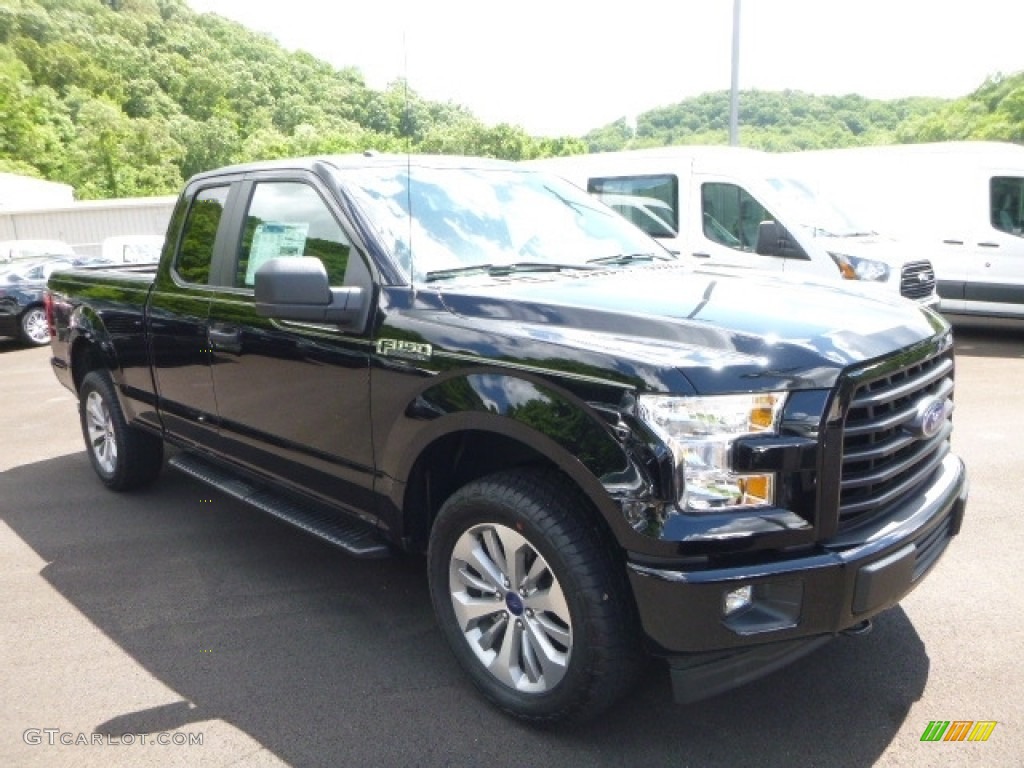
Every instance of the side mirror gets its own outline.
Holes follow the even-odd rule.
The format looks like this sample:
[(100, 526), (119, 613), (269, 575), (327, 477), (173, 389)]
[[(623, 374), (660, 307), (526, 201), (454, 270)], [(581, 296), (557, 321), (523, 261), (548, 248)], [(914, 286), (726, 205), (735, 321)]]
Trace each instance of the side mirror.
[(331, 288), (325, 268), (319, 259), (311, 257), (273, 258), (259, 266), (254, 275), (256, 310), (261, 316), (286, 320), (324, 323), (345, 324), (357, 320), (361, 315), (365, 299), (363, 288), (358, 286)]
[(758, 226), (756, 247), (755, 252), (760, 255), (776, 256), (787, 258), (793, 258), (808, 259), (807, 254), (799, 244), (793, 240), (787, 229), (777, 222), (769, 220), (760, 222)]

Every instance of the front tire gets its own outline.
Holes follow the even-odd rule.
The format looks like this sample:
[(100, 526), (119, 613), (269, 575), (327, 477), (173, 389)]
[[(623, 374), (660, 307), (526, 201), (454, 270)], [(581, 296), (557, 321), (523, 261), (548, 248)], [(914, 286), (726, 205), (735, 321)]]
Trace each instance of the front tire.
[(26, 310), (22, 315), (20, 321), (19, 336), (23, 343), (34, 346), (44, 346), (50, 342), (50, 331), (44, 307), (34, 306)]
[(152, 483), (160, 472), (163, 460), (163, 442), (158, 437), (129, 426), (124, 417), (109, 373), (105, 371), (92, 371), (85, 376), (79, 391), (80, 424), (90, 460), (101, 481), (109, 488), (116, 491), (130, 490)]
[(484, 696), (499, 708), (520, 719), (543, 723), (591, 718), (620, 697), (635, 678), (640, 661), (636, 615), (623, 566), (592, 520), (585, 500), (560, 476), (552, 472), (502, 472), (465, 485), (444, 503), (430, 535), (428, 566), (432, 601), (442, 631), (455, 656)]

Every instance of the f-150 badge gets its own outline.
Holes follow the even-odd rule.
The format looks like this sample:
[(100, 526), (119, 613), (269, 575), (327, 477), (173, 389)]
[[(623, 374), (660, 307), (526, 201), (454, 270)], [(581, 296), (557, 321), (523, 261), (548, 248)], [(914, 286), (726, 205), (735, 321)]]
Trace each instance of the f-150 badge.
[(376, 347), (377, 355), (415, 360), (429, 360), (432, 354), (432, 346), (428, 344), (418, 343), (408, 341), (384, 338), (377, 341)]

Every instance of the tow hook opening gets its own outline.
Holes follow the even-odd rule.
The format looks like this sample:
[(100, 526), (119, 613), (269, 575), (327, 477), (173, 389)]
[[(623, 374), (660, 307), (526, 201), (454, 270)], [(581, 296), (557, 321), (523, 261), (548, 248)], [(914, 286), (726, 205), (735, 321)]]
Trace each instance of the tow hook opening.
[(842, 631), (842, 634), (849, 636), (866, 636), (872, 631), (873, 625), (872, 621), (869, 619), (865, 619), (860, 622)]

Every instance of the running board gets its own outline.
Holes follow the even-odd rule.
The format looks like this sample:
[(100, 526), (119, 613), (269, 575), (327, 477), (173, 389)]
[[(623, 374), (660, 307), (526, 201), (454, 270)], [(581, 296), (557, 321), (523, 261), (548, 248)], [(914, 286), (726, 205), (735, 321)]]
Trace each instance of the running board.
[(169, 465), (241, 501), (257, 508), (339, 547), (351, 555), (360, 558), (382, 558), (391, 555), (390, 547), (373, 528), (367, 524), (345, 518), (341, 513), (330, 513), (303, 506), (277, 492), (254, 484), (227, 469), (189, 453), (181, 452), (170, 458)]

